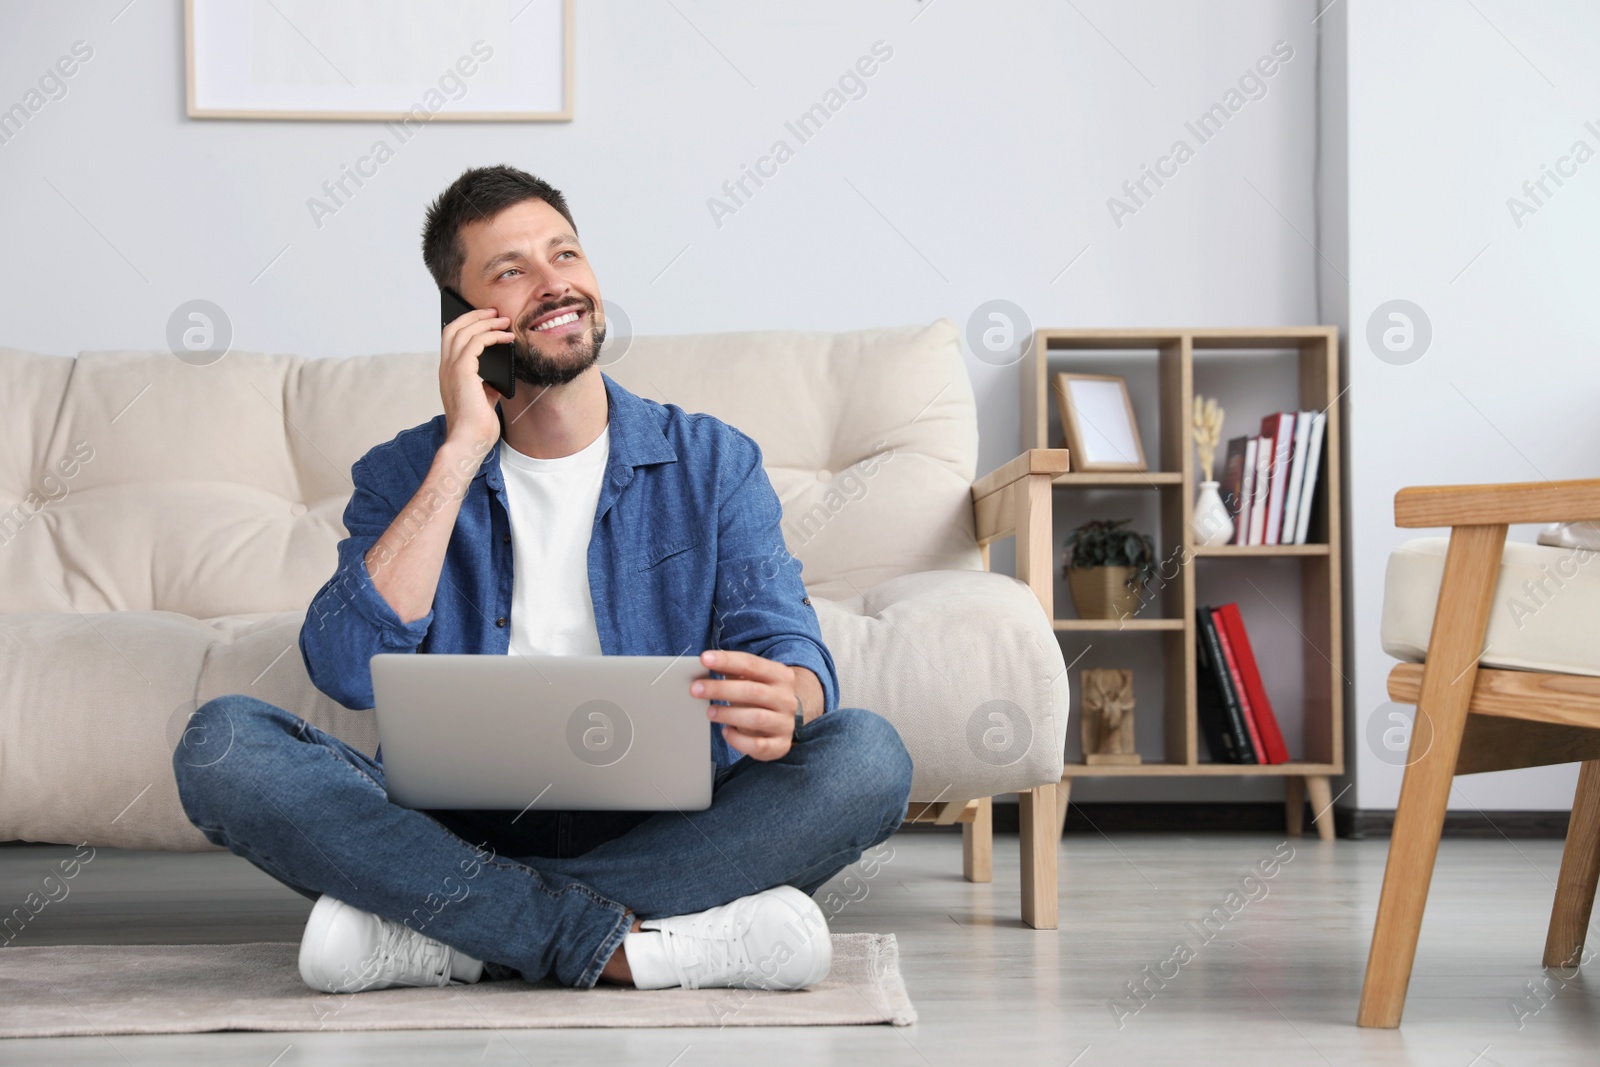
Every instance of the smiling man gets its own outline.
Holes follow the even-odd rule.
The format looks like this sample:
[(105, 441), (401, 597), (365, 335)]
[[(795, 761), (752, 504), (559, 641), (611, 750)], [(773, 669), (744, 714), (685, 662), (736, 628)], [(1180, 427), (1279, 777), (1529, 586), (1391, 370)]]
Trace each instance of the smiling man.
[[(371, 655), (382, 653), (673, 655), (696, 652), (715, 677), (690, 688), (706, 705), (715, 770), (712, 806), (699, 812), (413, 811), (388, 802), (381, 763), (280, 708), (241, 694), (213, 699), (197, 710), (173, 758), (181, 801), (203, 833), (315, 902), (300, 949), (300, 974), (315, 989), (344, 992), (516, 976), (588, 989), (602, 979), (641, 987), (802, 988), (824, 978), (832, 961), (827, 923), (811, 894), (901, 824), (912, 765), (893, 726), (867, 709), (840, 707), (836, 669), (780, 530), (781, 510), (753, 439), (716, 418), (636, 397), (598, 369), (606, 322), (599, 286), (562, 193), (522, 170), (501, 166), (467, 170), (427, 211), (423, 256), (437, 286), (454, 288), (476, 309), (444, 327), (438, 372), (443, 414), (373, 449), (356, 463), (336, 572), (311, 603), (299, 643), (312, 682), (348, 708), (372, 708)], [(515, 347), (516, 398), (504, 398), (476, 374), (484, 347), (509, 342)], [(207, 759), (204, 744), (227, 736), (226, 756)]]

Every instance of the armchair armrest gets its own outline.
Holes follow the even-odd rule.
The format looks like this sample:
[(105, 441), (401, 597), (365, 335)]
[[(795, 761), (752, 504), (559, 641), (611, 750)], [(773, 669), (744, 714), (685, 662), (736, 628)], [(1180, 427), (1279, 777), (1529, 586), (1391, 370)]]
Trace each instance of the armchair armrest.
[(1069, 451), (1065, 449), (1029, 449), (973, 483), (971, 488), (977, 523), (976, 533), (980, 546), (1015, 533), (1013, 518), (1012, 495), (1017, 492), (1016, 483), (1025, 479), (1041, 481), (1047, 488), (1056, 476), (1069, 470)]
[(1065, 449), (1029, 449), (972, 484), (976, 538), (982, 550), (985, 569), (989, 565), (988, 546), (992, 541), (1013, 535), (1016, 539), (1016, 577), (1028, 585), (1039, 601), (1047, 619), (1053, 619), (1053, 587), (1054, 549), (1052, 543), (1052, 485), (1055, 477), (1069, 470), (1069, 452)]
[(1053, 475), (1068, 472), (1070, 454), (1068, 449), (1028, 449), (972, 484), (972, 492), (975, 500), (987, 496), (1026, 475), (1047, 473)]
[(1490, 525), (1600, 520), (1600, 479), (1550, 482), (1414, 487), (1402, 488), (1395, 496), (1395, 523), (1401, 528)]

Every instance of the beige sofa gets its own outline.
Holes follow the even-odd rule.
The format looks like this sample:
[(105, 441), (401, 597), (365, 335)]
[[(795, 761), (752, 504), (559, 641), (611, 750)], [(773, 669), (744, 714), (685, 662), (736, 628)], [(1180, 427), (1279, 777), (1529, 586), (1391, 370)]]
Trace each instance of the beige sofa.
[[(372, 713), (339, 706), (310, 685), (295, 643), (307, 603), (333, 569), (353, 462), (369, 448), (440, 411), (435, 353), (324, 359), (232, 353), (211, 366), (194, 366), (162, 351), (91, 352), (69, 359), (0, 349), (0, 647), (0, 838), (174, 850), (211, 849), (181, 812), (169, 758), (191, 709), (218, 694), (249, 693), (287, 708), (369, 753), (377, 746)], [(778, 333), (635, 338), (623, 351), (602, 356), (603, 370), (636, 394), (719, 416), (755, 437), (785, 512), (784, 527), (839, 670), (842, 705), (871, 708), (895, 723), (915, 761), (914, 806), (923, 817), (967, 821), (967, 876), (986, 878), (987, 805), (966, 802), (1023, 789), (1032, 838), (1024, 841), (1027, 919), (1054, 926), (1054, 784), (1060, 777), (1069, 703), (1065, 663), (1039, 599), (1022, 581), (985, 571), (975, 529), (976, 406), (953, 324), (832, 334)]]

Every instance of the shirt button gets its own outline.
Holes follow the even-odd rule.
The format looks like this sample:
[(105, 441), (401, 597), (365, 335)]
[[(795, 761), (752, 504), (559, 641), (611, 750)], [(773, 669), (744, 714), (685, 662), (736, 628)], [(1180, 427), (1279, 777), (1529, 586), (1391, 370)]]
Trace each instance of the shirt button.
[(503, 536), (503, 543), (511, 543), (511, 535), (508, 533)]
[(803, 603), (809, 605), (812, 603), (810, 597), (803, 597)]
[(504, 616), (497, 618), (495, 623), (496, 627), (503, 628), (506, 626), (507, 620)]

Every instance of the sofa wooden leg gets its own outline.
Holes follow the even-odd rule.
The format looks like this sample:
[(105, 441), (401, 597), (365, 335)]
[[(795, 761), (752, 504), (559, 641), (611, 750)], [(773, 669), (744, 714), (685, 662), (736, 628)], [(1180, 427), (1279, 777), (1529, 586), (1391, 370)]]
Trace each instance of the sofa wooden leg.
[(993, 832), (992, 799), (986, 797), (978, 799), (976, 812), (972, 820), (962, 824), (963, 850), (963, 871), (965, 879), (970, 882), (987, 883), (993, 880)]
[(1290, 775), (1284, 778), (1285, 794), (1286, 828), (1288, 836), (1299, 836), (1303, 834), (1304, 809), (1306, 798), (1306, 779), (1301, 776)]
[(1333, 802), (1330, 780), (1327, 776), (1306, 776), (1305, 785), (1311, 804), (1313, 815), (1313, 822), (1321, 841), (1333, 841), (1335, 837)]
[(1581, 959), (1600, 875), (1600, 759), (1582, 763), (1560, 871), (1543, 960), (1544, 967), (1576, 967)]
[(1060, 837), (1056, 830), (1056, 784), (1047, 784), (1019, 794), (1019, 820), (1021, 856), (1021, 907), (1023, 922), (1034, 929), (1057, 929), (1057, 851)]
[(1071, 778), (1064, 776), (1057, 785), (1057, 801), (1056, 835), (1059, 840), (1064, 834), (1064, 829), (1070, 798)]

